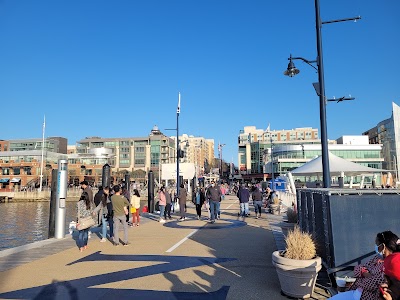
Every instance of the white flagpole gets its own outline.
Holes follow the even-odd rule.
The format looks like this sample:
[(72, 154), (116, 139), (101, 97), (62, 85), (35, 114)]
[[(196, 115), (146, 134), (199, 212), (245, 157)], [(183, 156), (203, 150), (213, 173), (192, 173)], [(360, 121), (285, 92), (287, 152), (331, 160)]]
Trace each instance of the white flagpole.
[(40, 185), (39, 190), (41, 193), (42, 189), (43, 173), (44, 155), (44, 146), (45, 128), (45, 117), (44, 115), (44, 119), (42, 131), (42, 145), (41, 160), (40, 177)]

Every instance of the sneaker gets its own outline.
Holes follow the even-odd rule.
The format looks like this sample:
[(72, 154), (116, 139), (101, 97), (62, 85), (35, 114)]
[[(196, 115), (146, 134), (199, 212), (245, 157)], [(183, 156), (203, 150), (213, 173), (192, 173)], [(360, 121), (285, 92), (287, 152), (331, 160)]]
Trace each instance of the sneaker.
[(159, 221), (160, 223), (164, 223), (167, 222), (163, 219), (160, 219)]
[(257, 219), (260, 217), (257, 215), (256, 218)]
[(105, 238), (103, 238), (99, 241), (102, 242), (106, 242), (108, 240)]
[(187, 220), (189, 218), (185, 217), (184, 216), (183, 220)]
[(182, 217), (178, 220), (181, 221), (185, 220), (186, 219)]
[(200, 220), (200, 216), (197, 216), (197, 219)]
[(220, 219), (220, 215), (218, 215), (217, 217), (218, 221)]
[(115, 243), (112, 245), (116, 246), (119, 246), (119, 243)]
[(130, 244), (131, 243), (127, 242), (122, 245), (124, 246), (129, 246)]

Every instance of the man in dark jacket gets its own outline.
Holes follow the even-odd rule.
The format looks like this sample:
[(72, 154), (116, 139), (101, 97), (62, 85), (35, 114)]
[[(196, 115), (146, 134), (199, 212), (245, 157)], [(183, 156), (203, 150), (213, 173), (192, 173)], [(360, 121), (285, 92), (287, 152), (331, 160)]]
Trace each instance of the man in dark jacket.
[[(101, 186), (99, 186), (98, 191), (94, 196), (94, 200), (95, 206), (96, 207), (100, 204), (103, 198), (103, 187)], [(98, 211), (97, 216), (97, 222), (99, 225), (100, 228), (102, 222), (101, 221), (102, 219), (100, 215), (100, 211)]]
[(257, 218), (261, 217), (262, 202), (263, 198), (262, 194), (260, 190), (257, 186), (254, 186), (252, 192), (252, 198), (255, 209), (256, 218), (259, 219)]
[(249, 202), (250, 194), (248, 188), (243, 184), (241, 188), (240, 188), (238, 192), (238, 196), (240, 203), (240, 214), (243, 218), (249, 216)]
[(207, 190), (206, 198), (209, 199), (210, 208), (210, 212), (211, 216), (210, 217), (211, 223), (214, 223), (216, 218), (217, 218), (219, 202), (222, 195), (221, 191), (219, 187), (220, 186), (216, 186), (214, 181), (212, 181), (211, 185)]

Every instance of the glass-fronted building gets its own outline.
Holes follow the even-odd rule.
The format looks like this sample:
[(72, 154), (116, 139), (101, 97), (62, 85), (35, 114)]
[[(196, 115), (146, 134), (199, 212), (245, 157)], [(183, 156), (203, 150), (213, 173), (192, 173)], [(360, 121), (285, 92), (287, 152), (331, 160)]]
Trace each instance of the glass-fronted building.
[(376, 127), (374, 127), (363, 133), (363, 135), (367, 135), (369, 139), (369, 144), (382, 144), (382, 156), (384, 160), (382, 167), (387, 170), (393, 172), (392, 176), (395, 177), (395, 181), (399, 182), (399, 171), (400, 169), (398, 164), (400, 156), (400, 107), (396, 103), (392, 102), (392, 116), (378, 123)]

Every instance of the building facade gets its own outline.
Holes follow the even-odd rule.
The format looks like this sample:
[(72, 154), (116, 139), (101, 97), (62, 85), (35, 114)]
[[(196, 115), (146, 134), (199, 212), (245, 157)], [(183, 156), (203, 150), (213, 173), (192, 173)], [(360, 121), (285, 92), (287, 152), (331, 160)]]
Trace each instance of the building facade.
[(132, 178), (142, 181), (146, 179), (147, 172), (152, 171), (156, 179), (160, 177), (161, 164), (175, 162), (176, 155), (175, 152), (175, 140), (165, 135), (159, 130), (157, 126), (154, 126), (148, 137), (116, 138), (89, 137), (77, 142), (76, 151), (79, 157), (90, 154), (93, 149), (99, 149), (98, 152), (107, 151), (108, 162), (111, 167), (112, 172), (114, 172), (118, 178), (122, 179), (124, 174), (130, 173)]
[(318, 129), (308, 128), (310, 127), (301, 128), (297, 128), (289, 130), (271, 130), (268, 127), (266, 130), (258, 129), (254, 126), (247, 126), (242, 130), (240, 132), (238, 138), (238, 152), (239, 172), (243, 175), (259, 174), (259, 176), (264, 177), (263, 173), (265, 173), (264, 166), (266, 162), (271, 160), (271, 145), (288, 144), (316, 144), (320, 143), (318, 136)]
[[(335, 141), (338, 143), (329, 143), (328, 148), (329, 152), (339, 157), (364, 166), (377, 169), (382, 169), (383, 163), (383, 159), (381, 155), (382, 145), (380, 144), (368, 145), (368, 138), (362, 140), (363, 136), (359, 136), (356, 138), (357, 142), (347, 143), (348, 137), (342, 137)], [(272, 164), (268, 161), (266, 166), (269, 170), (273, 165), (274, 174), (279, 175), (284, 175), (293, 170), (322, 155), (321, 144), (302, 144), (300, 145), (278, 145), (273, 147), (273, 157)], [(317, 181), (322, 179), (315, 176), (298, 176), (294, 178), (296, 182)], [(366, 176), (364, 180), (365, 184), (371, 184), (372, 182), (373, 176)], [(361, 175), (352, 178), (353, 182), (356, 184), (361, 182)], [(338, 182), (338, 178), (334, 177), (331, 178), (333, 184)], [(345, 182), (349, 182), (351, 178), (347, 177)], [(381, 184), (379, 177), (377, 180), (377, 184)]]
[(399, 171), (400, 169), (398, 164), (400, 156), (400, 107), (396, 103), (392, 102), (392, 116), (389, 118), (381, 121), (374, 127), (364, 132), (363, 135), (368, 136), (369, 142), (371, 144), (382, 144), (382, 156), (384, 160), (382, 166), (383, 168), (392, 172), (396, 182), (400, 181), (399, 178)]

